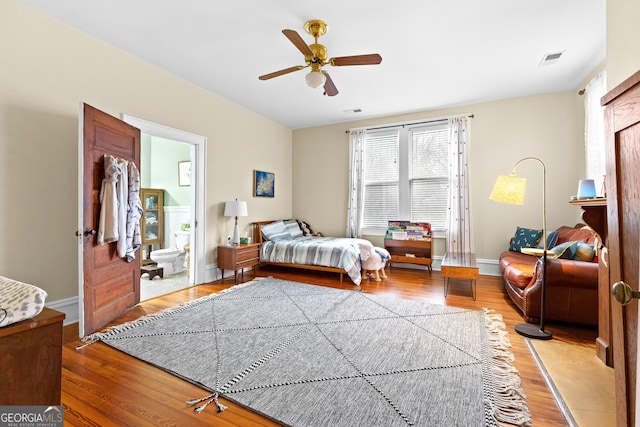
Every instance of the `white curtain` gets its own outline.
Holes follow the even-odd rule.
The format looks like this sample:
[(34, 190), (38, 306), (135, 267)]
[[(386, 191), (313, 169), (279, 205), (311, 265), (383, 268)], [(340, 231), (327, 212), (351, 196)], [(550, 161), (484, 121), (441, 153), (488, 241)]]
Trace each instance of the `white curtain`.
[(605, 154), (604, 113), (604, 109), (600, 104), (600, 99), (606, 94), (606, 71), (601, 71), (598, 75), (591, 80), (585, 89), (585, 144), (586, 178), (594, 179), (598, 196), (603, 186), (603, 179), (606, 172)]
[(470, 119), (467, 115), (449, 118), (450, 135), (449, 140), (449, 194), (447, 216), (447, 252), (459, 252), (466, 253), (474, 251), (474, 245), (470, 228), (471, 226), (468, 165), (468, 148), (470, 141)]
[(349, 193), (347, 219), (346, 237), (361, 238), (361, 227), (363, 219), (364, 207), (364, 149), (365, 129), (350, 129), (350, 151), (349, 174)]

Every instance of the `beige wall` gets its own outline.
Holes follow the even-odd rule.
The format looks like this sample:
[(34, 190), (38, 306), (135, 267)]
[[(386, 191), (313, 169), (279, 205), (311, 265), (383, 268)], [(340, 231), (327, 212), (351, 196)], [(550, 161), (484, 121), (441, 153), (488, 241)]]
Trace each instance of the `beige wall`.
[[(49, 292), (49, 302), (77, 295), (77, 148), (78, 105), (82, 100), (115, 116), (124, 113), (204, 136), (208, 139), (206, 264), (215, 264), (215, 248), (231, 231), (232, 221), (222, 216), (223, 202), (237, 197), (249, 201), (249, 217), (238, 219), (243, 233), (251, 221), (294, 216), (307, 220), (317, 229), (331, 235), (343, 235), (346, 219), (348, 144), (347, 128), (465, 113), (476, 114), (472, 122), (471, 172), (475, 238), (478, 257), (495, 260), (516, 226), (540, 226), (540, 170), (535, 163), (521, 165), (519, 174), (531, 179), (525, 208), (488, 202), (488, 196), (496, 176), (509, 173), (514, 162), (527, 155), (539, 156), (547, 163), (549, 187), (548, 202), (548, 228), (580, 221), (577, 209), (566, 204), (584, 173), (582, 99), (574, 91), (444, 109), (293, 131), (40, 13), (14, 0), (0, 1), (0, 56), (3, 61), (0, 91), (0, 274), (41, 286)], [(640, 57), (629, 54), (639, 42), (635, 25), (640, 7), (632, 0), (608, 0), (608, 59), (609, 88), (640, 68)], [(252, 169), (276, 172), (276, 199), (252, 198)], [(437, 255), (443, 246), (436, 243)]]
[[(520, 164), (517, 174), (528, 179), (526, 201), (523, 207), (497, 203), (487, 200), (498, 174), (508, 175), (517, 161), (526, 156), (540, 157), (547, 165), (547, 220), (548, 230), (563, 225), (573, 225), (580, 221), (579, 209), (568, 204), (570, 197), (576, 193), (579, 179), (584, 178), (584, 118), (583, 99), (574, 90), (560, 93), (548, 94), (389, 117), (295, 130), (293, 134), (293, 215), (308, 221), (312, 227), (329, 235), (344, 235), (346, 222), (349, 144), (346, 130), (352, 127), (368, 126), (468, 113), (476, 115), (471, 122), (470, 170), (472, 218), (477, 256), (482, 259), (496, 260), (507, 245), (517, 226), (542, 227), (542, 176), (540, 164), (531, 161)], [(444, 242), (436, 242), (435, 255), (442, 255)], [(373, 238), (374, 243), (382, 244), (381, 238)]]
[(640, 44), (640, 33), (638, 29), (640, 25), (640, 3), (636, 0), (607, 0), (607, 84), (609, 91), (640, 69), (640, 56), (638, 48)]
[[(207, 204), (206, 263), (215, 263), (215, 248), (232, 230), (232, 220), (222, 216), (224, 201), (236, 198), (247, 200), (250, 216), (239, 220), (242, 232), (250, 221), (291, 216), (291, 191), (292, 133), (289, 129), (42, 14), (14, 0), (0, 1), (0, 56), (2, 63), (0, 84), (0, 274), (40, 286), (49, 293), (48, 302), (77, 296), (77, 172), (78, 120), (79, 102), (85, 102), (117, 117), (124, 113), (203, 136), (208, 139), (206, 190)], [(257, 199), (252, 197), (252, 169), (276, 172), (276, 199)]]

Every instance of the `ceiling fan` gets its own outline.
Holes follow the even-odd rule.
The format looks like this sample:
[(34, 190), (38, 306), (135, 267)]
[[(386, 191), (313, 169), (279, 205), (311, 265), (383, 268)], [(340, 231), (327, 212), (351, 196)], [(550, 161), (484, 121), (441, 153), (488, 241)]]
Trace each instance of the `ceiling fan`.
[(259, 80), (266, 80), (306, 68), (311, 67), (311, 71), (306, 76), (306, 81), (307, 85), (313, 88), (324, 86), (324, 94), (330, 96), (338, 95), (338, 91), (330, 76), (322, 67), (326, 65), (338, 66), (369, 65), (380, 64), (383, 58), (378, 54), (373, 54), (327, 58), (327, 48), (318, 42), (318, 38), (326, 33), (328, 29), (327, 25), (321, 20), (310, 20), (304, 24), (305, 31), (314, 37), (315, 41), (313, 44), (307, 45), (300, 35), (294, 30), (286, 29), (281, 32), (300, 50), (304, 56), (306, 64), (283, 69), (278, 71), (260, 76)]

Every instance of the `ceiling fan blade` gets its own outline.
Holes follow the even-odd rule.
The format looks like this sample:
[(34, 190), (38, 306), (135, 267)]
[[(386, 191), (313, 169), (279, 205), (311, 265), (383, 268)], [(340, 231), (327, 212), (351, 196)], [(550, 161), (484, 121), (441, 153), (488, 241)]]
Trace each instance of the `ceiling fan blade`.
[(301, 37), (295, 30), (286, 29), (282, 30), (283, 34), (298, 48), (303, 55), (312, 57), (314, 56), (313, 52)]
[(339, 93), (335, 85), (330, 76), (327, 72), (323, 71), (322, 72), (325, 76), (326, 80), (324, 86), (324, 93), (328, 96), (334, 96), (338, 94)]
[(293, 67), (292, 67), (281, 70), (268, 74), (260, 76), (259, 75), (259, 80), (266, 80), (283, 75), (300, 70), (306, 67), (302, 66), (295, 66)]
[(371, 65), (380, 64), (383, 58), (378, 54), (366, 54), (368, 55), (345, 56), (341, 57), (330, 58), (329, 63), (334, 66), (340, 66), (363, 65)]

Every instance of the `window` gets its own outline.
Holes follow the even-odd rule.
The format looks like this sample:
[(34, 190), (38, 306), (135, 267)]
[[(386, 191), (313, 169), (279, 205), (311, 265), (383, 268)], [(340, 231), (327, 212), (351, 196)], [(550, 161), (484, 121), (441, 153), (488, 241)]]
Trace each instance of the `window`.
[(365, 170), (364, 179), (364, 208), (363, 227), (365, 233), (373, 233), (386, 230), (388, 220), (408, 220), (418, 222), (429, 222), (434, 230), (446, 230), (446, 220), (448, 185), (448, 142), (449, 132), (446, 121), (438, 121), (433, 123), (379, 130), (370, 130), (366, 132), (364, 147)]
[(600, 105), (600, 99), (606, 94), (606, 71), (601, 71), (598, 75), (591, 80), (585, 89), (585, 146), (586, 168), (586, 178), (590, 178), (595, 179), (597, 194), (602, 195), (604, 175), (606, 174), (605, 151), (604, 112), (604, 107)]

